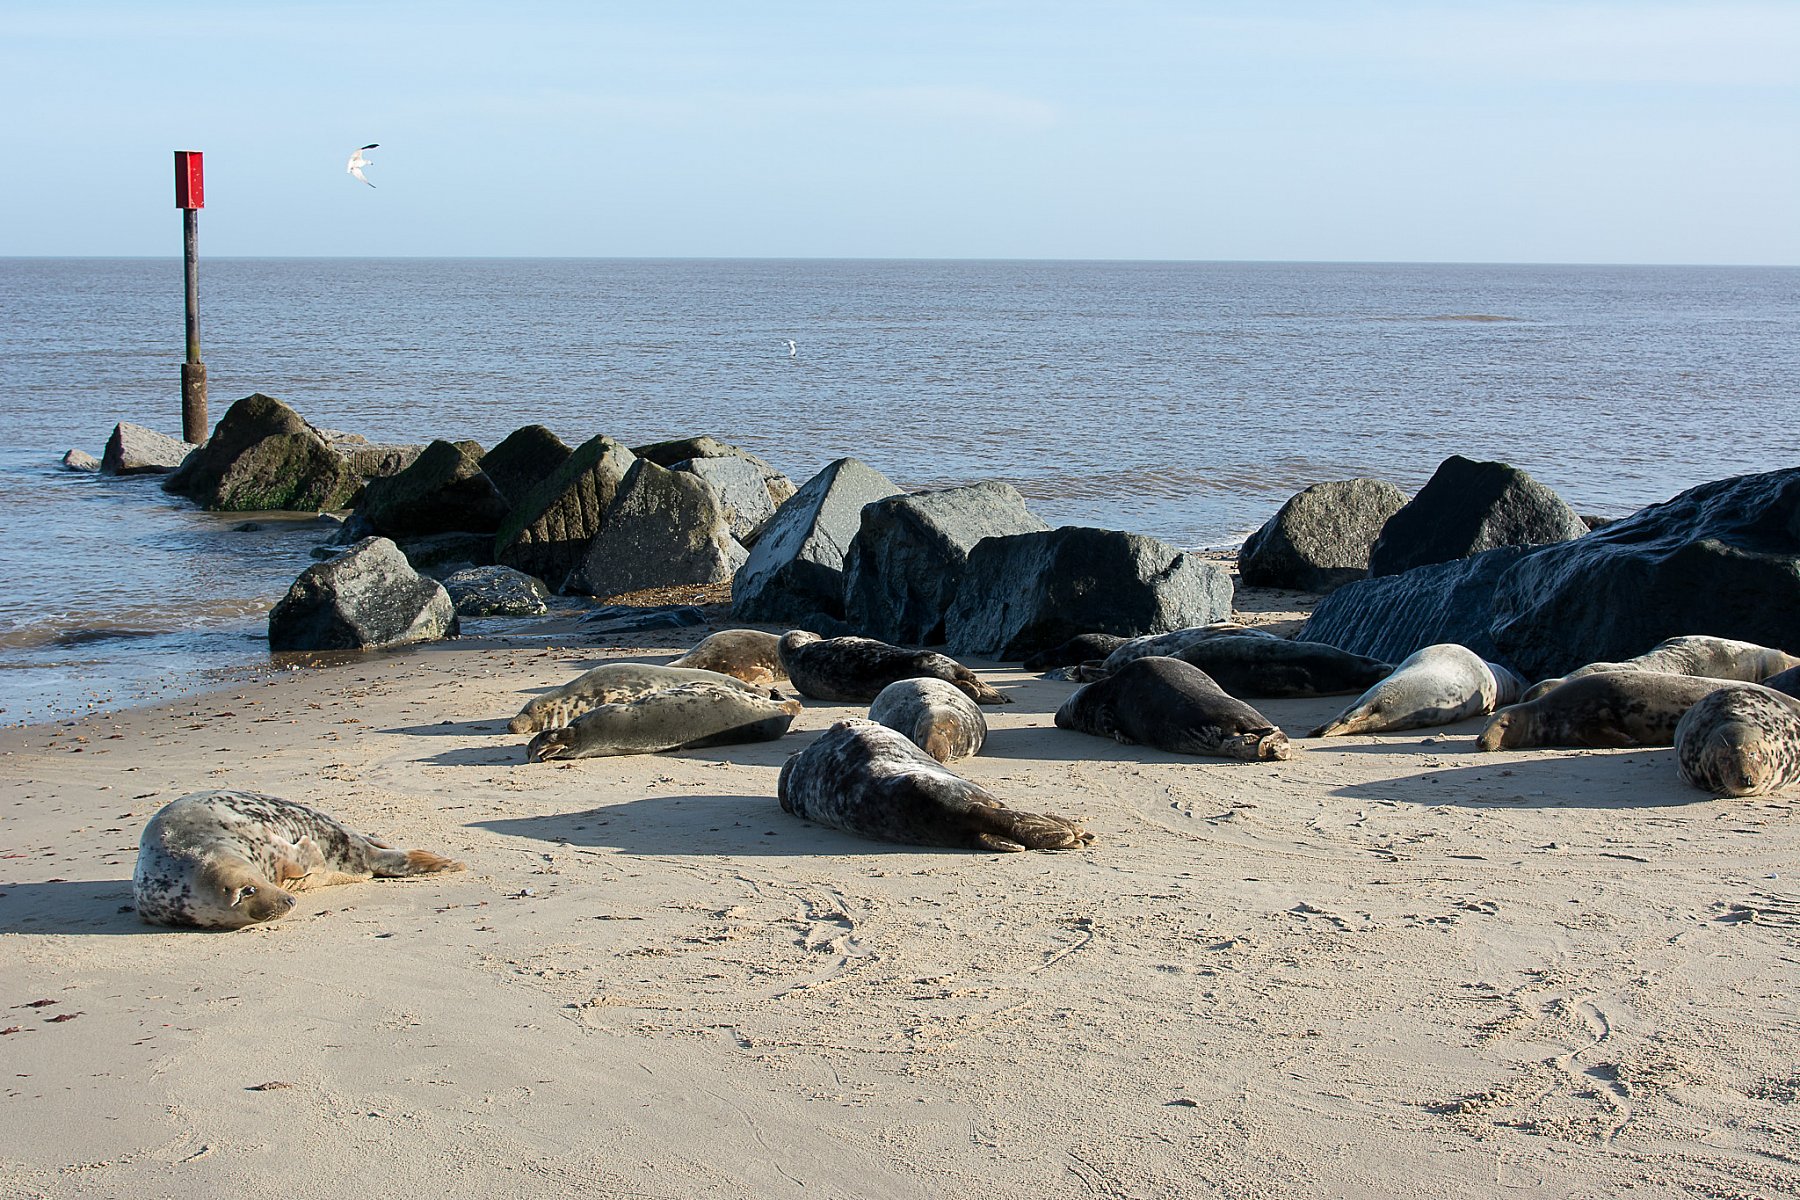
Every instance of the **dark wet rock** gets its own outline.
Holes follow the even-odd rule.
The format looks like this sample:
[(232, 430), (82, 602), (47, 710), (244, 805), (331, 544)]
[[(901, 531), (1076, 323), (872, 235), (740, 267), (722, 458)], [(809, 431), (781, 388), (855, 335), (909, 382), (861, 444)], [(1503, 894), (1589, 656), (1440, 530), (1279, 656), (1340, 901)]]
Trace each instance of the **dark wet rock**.
[(711, 485), (725, 507), (732, 537), (747, 546), (777, 509), (771, 497), (763, 472), (754, 462), (742, 457), (691, 458), (679, 462), (669, 469), (694, 475)]
[(744, 565), (737, 572), (732, 586), (733, 616), (740, 621), (778, 623), (826, 634), (832, 623), (843, 626), (844, 556), (859, 528), (863, 506), (896, 494), (901, 490), (882, 473), (851, 457), (833, 461), (804, 485), (768, 521)]
[(1238, 555), (1238, 570), (1244, 585), (1324, 593), (1368, 576), (1370, 551), (1387, 521), (1408, 502), (1405, 493), (1391, 483), (1370, 477), (1316, 484), (1291, 497), (1276, 514), (1245, 542)]
[(265, 526), (257, 522), (244, 522), (232, 527), (232, 531), (245, 533), (260, 532), (264, 530)]
[(1712, 635), (1800, 653), (1800, 471), (1799, 467), (1705, 483), (1619, 520), (1576, 541), (1545, 547), (1524, 559), (1501, 579), (1494, 600), (1493, 638), (1500, 650), (1525, 674), (1536, 679), (1560, 675), (1591, 661), (1625, 661), (1676, 635)]
[(609, 605), (598, 607), (582, 618), (582, 625), (592, 627), (587, 631), (593, 635), (618, 634), (652, 629), (688, 627), (702, 624), (706, 619), (704, 611), (697, 606), (681, 605), (647, 606)]
[(1466, 557), (1503, 546), (1537, 545), (1568, 541), (1588, 534), (1587, 525), (1561, 497), (1523, 471), (1501, 462), (1477, 462), (1457, 455), (1446, 459), (1416, 496), (1389, 519), (1370, 552), (1369, 569), (1372, 576), (1394, 575), (1417, 567)]
[(961, 584), (970, 552), (983, 538), (1049, 530), (1047, 525), (1028, 510), (1018, 490), (1005, 483), (985, 482), (962, 487), (892, 496), (862, 507), (858, 532), (849, 544), (844, 563), (844, 619), (866, 636), (901, 644), (939, 644), (945, 639), (945, 619)]
[(477, 443), (432, 441), (413, 463), (393, 476), (368, 480), (356, 509), (379, 534), (397, 539), (457, 531), (493, 533), (508, 514), (509, 506), (481, 467), (482, 449)]
[(591, 541), (598, 534), (621, 483), (636, 457), (617, 440), (601, 435), (582, 444), (517, 506), (497, 531), (494, 560), (540, 578), (561, 590), (563, 581), (581, 561)]
[(1503, 547), (1465, 558), (1418, 568), (1402, 574), (1372, 578), (1344, 585), (1322, 599), (1296, 637), (1302, 640), (1321, 642), (1353, 653), (1397, 663), (1425, 646), (1448, 642), (1461, 644), (1487, 660), (1504, 661), (1489, 632), (1494, 613), (1494, 594), (1501, 578), (1519, 561), (1536, 551), (1530, 547)]
[(951, 653), (1017, 660), (1090, 631), (1129, 637), (1221, 621), (1231, 612), (1233, 593), (1229, 574), (1222, 566), (1144, 535), (1068, 525), (1059, 529), (983, 539), (970, 553), (963, 582), (945, 623)]
[(196, 447), (181, 440), (135, 424), (123, 422), (116, 425), (108, 441), (101, 459), (100, 471), (112, 475), (165, 474), (173, 473)]
[(653, 588), (729, 581), (747, 554), (731, 535), (727, 511), (717, 492), (699, 475), (668, 470), (646, 459), (637, 459), (623, 479), (597, 533), (561, 588), (567, 593), (612, 596)]
[(547, 613), (546, 587), (540, 580), (508, 567), (491, 565), (460, 570), (443, 577), (442, 583), (451, 598), (458, 616), (471, 618), (535, 616)]
[(557, 435), (542, 425), (534, 424), (515, 430), (481, 458), (480, 466), (510, 507), (523, 503), (533, 490), (544, 482), (567, 462), (573, 452)]
[(384, 538), (369, 538), (329, 560), (306, 568), (269, 615), (269, 643), (272, 651), (361, 649), (435, 640), (457, 633), (458, 624), (452, 600), (439, 582), (416, 574), (394, 543)]
[(492, 565), (493, 542), (491, 536), (480, 532), (451, 531), (442, 533), (395, 539), (401, 551), (416, 570), (441, 575), (463, 567)]
[(85, 473), (94, 473), (99, 471), (101, 467), (101, 462), (89, 454), (78, 449), (69, 449), (60, 461), (60, 465), (67, 470)]
[(257, 392), (234, 403), (215, 427), (207, 443), (192, 453), (162, 484), (166, 491), (193, 499), (203, 507), (216, 511), (321, 510), (343, 507), (363, 483), (342, 455), (332, 449), (314, 428), (281, 401)]

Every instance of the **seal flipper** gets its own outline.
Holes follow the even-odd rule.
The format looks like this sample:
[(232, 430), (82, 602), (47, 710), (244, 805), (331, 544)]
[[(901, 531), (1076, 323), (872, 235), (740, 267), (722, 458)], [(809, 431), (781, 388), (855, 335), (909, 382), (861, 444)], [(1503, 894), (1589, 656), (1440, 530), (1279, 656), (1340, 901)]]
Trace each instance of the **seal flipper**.
[(998, 805), (976, 804), (965, 811), (972, 840), (975, 847), (1004, 852), (1044, 850), (1078, 849), (1094, 840), (1094, 835), (1085, 831), (1078, 823), (1056, 815), (1019, 812)]
[(370, 856), (369, 864), (375, 877), (390, 878), (467, 869), (465, 863), (432, 852), (423, 850), (384, 850)]

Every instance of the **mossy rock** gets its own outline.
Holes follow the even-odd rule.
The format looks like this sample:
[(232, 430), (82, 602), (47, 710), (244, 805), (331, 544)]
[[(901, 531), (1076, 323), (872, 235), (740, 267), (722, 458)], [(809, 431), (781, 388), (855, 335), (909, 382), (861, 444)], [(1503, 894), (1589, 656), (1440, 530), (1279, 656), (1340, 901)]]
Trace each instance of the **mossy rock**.
[(587, 545), (596, 535), (627, 471), (636, 460), (632, 452), (613, 438), (600, 435), (580, 445), (560, 467), (516, 505), (496, 534), (494, 561), (540, 578), (558, 587), (584, 555)]

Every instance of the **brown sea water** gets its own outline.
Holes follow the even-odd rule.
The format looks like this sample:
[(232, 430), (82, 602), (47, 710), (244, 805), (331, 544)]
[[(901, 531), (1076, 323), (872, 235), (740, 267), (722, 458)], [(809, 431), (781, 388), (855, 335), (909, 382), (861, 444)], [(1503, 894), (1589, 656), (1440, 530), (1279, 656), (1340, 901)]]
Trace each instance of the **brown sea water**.
[[(202, 265), (202, 336), (215, 420), (235, 398), (260, 390), (285, 400), (316, 424), (395, 441), (472, 437), (489, 446), (521, 424), (544, 423), (572, 444), (604, 432), (631, 444), (705, 432), (754, 450), (800, 481), (832, 459), (854, 454), (910, 489), (996, 479), (1015, 484), (1045, 521), (1127, 528), (1189, 547), (1234, 544), (1295, 491), (1313, 482), (1375, 474), (1414, 490), (1449, 453), (1512, 461), (1588, 512), (1616, 516), (1712, 478), (1800, 464), (1800, 269), (1457, 265), (483, 259), (479, 260), (208, 260)], [(178, 260), (0, 259), (0, 482), (9, 518), (0, 555), (0, 720), (38, 719), (192, 688), (209, 671), (263, 660), (265, 617), (323, 534), (301, 521), (236, 532), (243, 518), (200, 514), (147, 481), (77, 477), (55, 467), (70, 446), (98, 455), (116, 420), (178, 430), (183, 291)]]

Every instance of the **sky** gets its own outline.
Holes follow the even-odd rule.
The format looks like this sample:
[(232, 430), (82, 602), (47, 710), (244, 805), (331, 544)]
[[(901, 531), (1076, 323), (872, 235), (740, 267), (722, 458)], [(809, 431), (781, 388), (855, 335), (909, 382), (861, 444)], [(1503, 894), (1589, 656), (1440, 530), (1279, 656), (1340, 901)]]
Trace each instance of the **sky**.
[[(237, 256), (827, 257), (1800, 264), (1800, 0), (1469, 2), (1056, 0), (875, 3), (703, 0), (567, 3), (104, 3), (0, 1), (0, 144), (10, 181), (0, 189), (0, 255), (179, 255), (171, 151), (202, 150), (207, 165), (202, 254)], [(352, 148), (376, 141), (367, 188), (344, 171)]]

